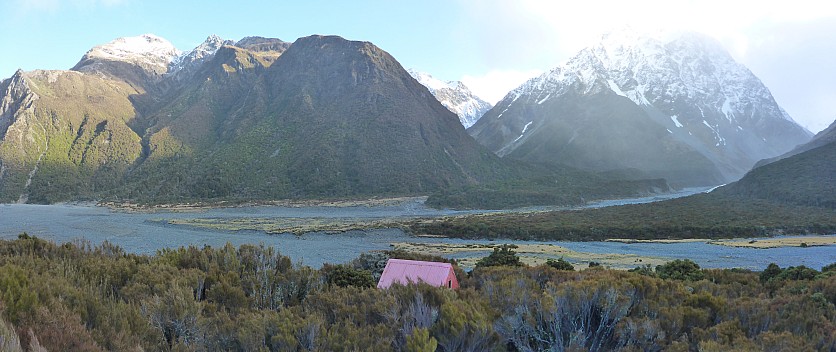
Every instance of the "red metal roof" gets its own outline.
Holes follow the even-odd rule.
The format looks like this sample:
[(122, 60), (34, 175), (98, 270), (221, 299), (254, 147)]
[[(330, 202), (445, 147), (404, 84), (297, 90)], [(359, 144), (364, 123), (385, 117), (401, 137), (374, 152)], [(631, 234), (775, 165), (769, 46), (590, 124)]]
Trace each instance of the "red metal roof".
[(387, 288), (396, 282), (404, 285), (421, 281), (433, 286), (442, 286), (456, 288), (458, 287), (458, 283), (450, 263), (445, 263), (394, 259), (389, 259), (383, 273), (377, 286), (379, 288)]

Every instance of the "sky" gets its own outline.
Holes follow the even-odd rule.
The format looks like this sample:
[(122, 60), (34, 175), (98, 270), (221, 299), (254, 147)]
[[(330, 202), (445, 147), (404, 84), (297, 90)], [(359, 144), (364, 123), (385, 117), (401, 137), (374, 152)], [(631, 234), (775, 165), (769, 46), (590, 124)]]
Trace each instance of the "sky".
[(405, 67), (425, 72), (444, 80), (461, 80), (477, 94), (494, 103), (526, 80), (561, 64), (609, 30), (623, 26), (693, 30), (707, 34), (720, 41), (734, 58), (745, 65), (767, 85), (780, 105), (800, 124), (815, 133), (827, 127), (836, 117), (836, 7), (819, 0), (695, 0), (597, 0), (575, 1), (553, 0), (428, 0), (407, 2), (395, 0), (308, 1), (116, 0), (3, 0), (0, 6), (4, 19), (0, 23), (0, 78), (8, 78), (18, 69), (69, 69), (91, 48), (117, 38), (152, 33), (170, 40), (179, 50), (191, 50), (212, 34), (234, 40), (253, 35), (278, 38), (287, 41), (313, 34), (333, 34), (354, 40), (370, 41), (390, 53)]

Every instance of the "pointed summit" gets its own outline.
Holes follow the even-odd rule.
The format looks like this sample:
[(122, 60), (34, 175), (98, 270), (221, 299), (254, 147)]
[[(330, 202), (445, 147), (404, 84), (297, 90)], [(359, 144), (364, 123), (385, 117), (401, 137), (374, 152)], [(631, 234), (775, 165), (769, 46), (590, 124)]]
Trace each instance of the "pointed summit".
[(186, 76), (190, 76), (198, 67), (212, 58), (222, 46), (234, 44), (231, 40), (225, 40), (214, 34), (208, 37), (205, 41), (192, 50), (179, 56), (171, 62), (168, 71), (169, 75), (176, 75), (182, 71)]
[(626, 169), (640, 169), (650, 177), (662, 177), (679, 184), (690, 185), (720, 183), (736, 180), (752, 167), (757, 160), (775, 156), (809, 140), (812, 134), (794, 122), (776, 102), (767, 88), (745, 67), (734, 60), (717, 41), (701, 34), (689, 32), (661, 32), (643, 33), (627, 29), (604, 35), (599, 42), (582, 50), (565, 63), (513, 90), (468, 131), (479, 141), (499, 154), (531, 161), (563, 163), (582, 168), (603, 171)]

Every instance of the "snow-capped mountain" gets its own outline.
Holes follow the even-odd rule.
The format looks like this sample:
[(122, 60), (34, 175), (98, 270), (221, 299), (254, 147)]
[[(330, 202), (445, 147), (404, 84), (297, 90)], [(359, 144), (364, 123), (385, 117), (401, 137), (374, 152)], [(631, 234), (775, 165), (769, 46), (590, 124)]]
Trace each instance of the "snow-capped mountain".
[(491, 108), (491, 104), (486, 102), (471, 92), (469, 88), (460, 81), (442, 81), (433, 77), (429, 74), (410, 69), (408, 69), (409, 74), (428, 89), (436, 98), (443, 105), (458, 116), (462, 124), (465, 128), (469, 128), (478, 121), (480, 117)]
[(781, 154), (810, 139), (813, 134), (797, 124), (775, 101), (768, 89), (744, 66), (736, 62), (720, 44), (711, 38), (692, 32), (666, 32), (642, 33), (625, 29), (604, 35), (598, 43), (584, 49), (565, 63), (513, 90), (469, 131), (476, 139), (499, 154), (535, 161), (567, 163), (579, 167), (598, 170), (637, 169), (652, 177), (664, 177), (676, 183), (702, 184), (735, 180), (751, 168), (756, 161)]
[(202, 43), (190, 51), (180, 51), (167, 40), (152, 34), (144, 34), (139, 36), (118, 38), (108, 43), (94, 47), (85, 54), (80, 61), (72, 70), (87, 73), (96, 73), (125, 81), (134, 85), (158, 90), (163, 88), (158, 83), (163, 80), (180, 81), (191, 77), (195, 70), (205, 62), (211, 59), (222, 46), (235, 44), (230, 40), (225, 40), (215, 35), (211, 35)]
[(118, 38), (108, 43), (94, 47), (86, 53), (79, 64), (88, 61), (101, 61), (99, 60), (126, 62), (135, 64), (140, 66), (147, 70), (162, 74), (168, 72), (170, 63), (179, 57), (182, 53), (167, 40), (152, 34), (144, 34), (139, 36)]
[(167, 74), (178, 78), (189, 75), (194, 70), (205, 62), (211, 59), (220, 48), (225, 45), (231, 45), (235, 43), (230, 40), (225, 40), (216, 35), (210, 35), (205, 41), (189, 52), (186, 52), (170, 61)]

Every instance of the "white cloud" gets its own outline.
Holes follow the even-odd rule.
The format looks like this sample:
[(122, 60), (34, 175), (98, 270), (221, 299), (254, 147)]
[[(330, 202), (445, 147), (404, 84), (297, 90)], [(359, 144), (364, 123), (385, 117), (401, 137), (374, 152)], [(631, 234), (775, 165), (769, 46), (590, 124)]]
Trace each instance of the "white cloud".
[(493, 104), (497, 103), (500, 100), (510, 91), (516, 88), (529, 79), (543, 73), (537, 70), (520, 71), (514, 70), (492, 70), (483, 75), (476, 76), (466, 75), (461, 78), (461, 81), (475, 94), (485, 100)]
[(733, 0), (648, 0), (634, 1), (612, 0), (564, 1), (542, 0), (520, 0), (511, 2), (502, 0), (461, 0), (463, 7), (468, 9), (464, 20), (466, 28), (487, 33), (489, 46), (496, 47), (498, 38), (501, 44), (517, 50), (532, 46), (560, 56), (558, 62), (597, 39), (605, 31), (626, 25), (642, 30), (658, 28), (692, 30), (710, 35), (724, 43), (736, 56), (744, 54), (751, 41), (747, 32), (764, 24), (806, 21), (836, 17), (836, 6), (828, 6), (817, 0), (761, 0), (757, 1)]
[[(472, 76), (463, 79), (474, 91), (493, 101), (515, 86), (501, 83), (501, 72), (524, 72), (530, 69), (545, 71), (559, 65), (583, 48), (597, 41), (604, 32), (627, 25), (639, 30), (657, 29), (690, 30), (706, 34), (720, 41), (736, 59), (752, 69), (774, 93), (777, 99), (795, 119), (815, 132), (831, 122), (836, 111), (836, 100), (819, 98), (822, 92), (832, 92), (833, 83), (836, 61), (828, 60), (836, 55), (831, 45), (832, 28), (826, 28), (818, 35), (812, 35), (813, 31), (792, 30), (793, 36), (786, 35), (791, 28), (806, 28), (813, 23), (836, 23), (836, 8), (818, 0), (733, 0), (642, 0), (634, 1), (612, 0), (563, 1), (543, 0), (459, 0), (461, 8), (465, 9), (457, 35), (466, 49), (477, 54), (475, 60), (489, 71), (483, 75), (470, 71)], [(815, 47), (803, 52), (791, 48), (802, 44)], [(826, 59), (812, 60), (809, 55), (816, 55)]]

